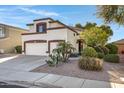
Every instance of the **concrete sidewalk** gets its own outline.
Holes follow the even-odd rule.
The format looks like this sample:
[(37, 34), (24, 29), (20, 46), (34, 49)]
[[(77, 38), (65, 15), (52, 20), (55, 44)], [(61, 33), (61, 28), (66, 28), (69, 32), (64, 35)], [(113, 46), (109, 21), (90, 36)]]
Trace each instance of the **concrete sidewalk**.
[(48, 87), (50, 86), (51, 87), (56, 87), (71, 88), (124, 88), (124, 84), (120, 84), (109, 82), (100, 81), (94, 80), (83, 79), (81, 78), (71, 77), (59, 75), (44, 73), (27, 72), (25, 71), (17, 71), (19, 72), (15, 71), (3, 70), (1, 71), (0, 69), (0, 78), (1, 82), (2, 80), (14, 82), (22, 82), (26, 84), (26, 83), (31, 85), (40, 86), (38, 87), (43, 87), (44, 85)]

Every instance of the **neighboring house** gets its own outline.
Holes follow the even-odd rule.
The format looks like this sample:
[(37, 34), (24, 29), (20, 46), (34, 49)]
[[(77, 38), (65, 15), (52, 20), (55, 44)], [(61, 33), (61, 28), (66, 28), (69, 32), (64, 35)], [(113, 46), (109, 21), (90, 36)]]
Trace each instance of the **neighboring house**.
[(81, 52), (81, 49), (83, 46), (82, 40), (79, 39), (79, 33), (81, 30), (82, 29), (78, 29), (73, 27), (68, 26), (57, 20), (58, 21), (51, 19), (53, 18), (42, 18), (44, 19), (39, 19), (33, 20), (33, 23), (29, 24), (26, 25), (29, 27), (29, 32), (27, 33), (23, 33), (22, 36), (22, 42), (23, 50), (26, 55), (42, 55), (47, 56), (52, 53), (52, 50), (57, 47), (57, 44), (62, 41), (67, 41), (65, 42), (69, 41), (76, 49), (75, 53), (76, 52)]
[(114, 42), (117, 46), (118, 48), (118, 53), (120, 54), (124, 54), (124, 39), (119, 40)]
[(21, 34), (27, 32), (27, 30), (20, 28), (8, 25), (4, 24), (1, 24), (0, 22), (0, 53), (15, 53), (15, 48), (14, 47), (18, 45), (21, 45), (22, 44), (21, 39)]

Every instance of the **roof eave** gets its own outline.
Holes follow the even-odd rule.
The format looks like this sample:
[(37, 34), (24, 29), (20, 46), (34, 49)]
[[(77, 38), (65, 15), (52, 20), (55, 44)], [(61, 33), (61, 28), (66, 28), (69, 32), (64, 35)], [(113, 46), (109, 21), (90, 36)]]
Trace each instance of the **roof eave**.
[(36, 19), (32, 21), (37, 21), (46, 20), (51, 19), (49, 20), (55, 21), (53, 19), (48, 17), (48, 18)]

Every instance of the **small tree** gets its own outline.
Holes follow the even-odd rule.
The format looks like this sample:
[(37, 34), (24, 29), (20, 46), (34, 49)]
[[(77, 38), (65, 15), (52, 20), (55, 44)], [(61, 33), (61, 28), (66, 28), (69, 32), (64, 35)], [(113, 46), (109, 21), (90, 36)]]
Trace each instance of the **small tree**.
[(80, 38), (83, 39), (84, 39), (85, 43), (89, 46), (93, 47), (98, 46), (104, 46), (108, 40), (109, 36), (107, 33), (100, 28), (98, 27), (93, 27), (89, 29), (86, 29), (80, 33)]
[(100, 28), (104, 31), (110, 36), (114, 35), (113, 34), (113, 32), (110, 26), (106, 25), (101, 25)]
[(74, 25), (76, 26), (74, 27), (81, 28), (82, 30), (83, 26), (79, 23), (78, 23)]
[(96, 27), (98, 25), (95, 23), (87, 22), (85, 26), (82, 27), (85, 29), (89, 29), (93, 27)]

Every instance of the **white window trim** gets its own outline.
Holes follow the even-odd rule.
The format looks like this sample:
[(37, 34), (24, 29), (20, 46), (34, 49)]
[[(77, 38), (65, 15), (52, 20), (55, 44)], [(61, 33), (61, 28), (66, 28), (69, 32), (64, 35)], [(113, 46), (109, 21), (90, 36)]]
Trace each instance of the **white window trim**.
[(4, 38), (5, 36), (5, 32), (3, 28), (0, 28), (0, 38)]

